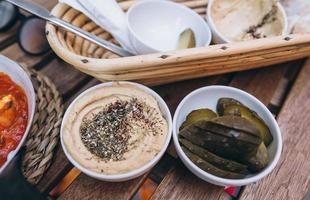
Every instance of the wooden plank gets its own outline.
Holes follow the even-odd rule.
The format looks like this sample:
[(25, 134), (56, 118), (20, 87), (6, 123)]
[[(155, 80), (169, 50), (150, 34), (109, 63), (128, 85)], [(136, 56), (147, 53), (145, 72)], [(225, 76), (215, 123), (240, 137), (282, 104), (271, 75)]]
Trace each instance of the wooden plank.
[(288, 68), (292, 63), (286, 63), (288, 64), (277, 65), (269, 68), (265, 68), (260, 70), (255, 70), (238, 73), (231, 83), (230, 86), (238, 88), (243, 90), (255, 96), (266, 105), (268, 105), (272, 99), (273, 95), (277, 89), (280, 82), (284, 76)]
[(49, 61), (53, 58), (51, 55), (53, 53), (49, 52), (44, 55), (40, 56), (32, 56), (23, 52), (16, 42), (3, 50), (0, 53), (1, 54), (15, 61), (30, 67), (33, 67), (41, 65)]
[(163, 86), (152, 87), (165, 101), (167, 104), (170, 110), (172, 115), (173, 115), (178, 105), (183, 98), (188, 94), (194, 90), (208, 85), (217, 84), (227, 84), (230, 80), (231, 75), (227, 75), (223, 76), (216, 76), (191, 80), (183, 81), (172, 84), (162, 85)]
[(283, 143), (283, 151), (279, 162), (273, 172), (255, 185), (247, 186), (241, 196), (241, 199), (271, 199), (275, 200), (290, 199), (303, 199), (310, 189), (310, 148), (310, 136), (309, 132), (310, 126), (310, 107), (308, 106), (310, 93), (310, 61), (309, 59), (302, 69), (278, 117), (278, 121), (281, 131), (282, 129)]
[(118, 200), (123, 199), (127, 200), (131, 199), (134, 194), (147, 177), (148, 174), (146, 174), (141, 177), (128, 181), (119, 183), (115, 183), (99, 181), (95, 179), (89, 177), (83, 174), (82, 173), (65, 192), (61, 195), (59, 199), (62, 200), (68, 199), (72, 200), (87, 199), (98, 199), (113, 200), (117, 199)]
[(207, 183), (200, 179), (195, 177), (196, 176), (189, 172), (187, 168), (179, 161), (168, 173), (160, 185), (151, 198), (151, 200), (163, 199), (164, 200), (169, 199), (188, 200), (192, 199), (196, 200), (215, 199), (227, 199), (228, 195), (224, 196), (221, 192), (223, 188)]
[(56, 86), (61, 95), (63, 96), (70, 92), (72, 90), (80, 83), (84, 81), (88, 76), (85, 74), (77, 70), (72, 66), (59, 59), (55, 59), (51, 62), (41, 70), (39, 71), (51, 79)]
[[(212, 199), (222, 199), (227, 197), (227, 196), (222, 187), (218, 187), (210, 185), (206, 182), (201, 181), (187, 170), (180, 170), (176, 169), (169, 172), (166, 178), (164, 179), (155, 192), (151, 200), (164, 199), (199, 199), (201, 196), (207, 198)], [(295, 67), (295, 63), (291, 63), (288, 65), (278, 66), (262, 69), (243, 72), (238, 73), (231, 82), (230, 86), (236, 87), (244, 90), (252, 94), (262, 101), (267, 106), (271, 100), (279, 87), (279, 85), (284, 77), (285, 72), (287, 71), (289, 66)], [(173, 189), (167, 190), (168, 185), (174, 183)], [(186, 186), (191, 186), (190, 189), (186, 189), (185, 190)], [(205, 192), (201, 195), (202, 191)], [(184, 194), (184, 190), (186, 194)], [(184, 177), (186, 178), (179, 178)]]
[(9, 45), (13, 43), (17, 40), (17, 38), (16, 34), (19, 26), (19, 22), (15, 22), (17, 23), (15, 24), (8, 30), (4, 32), (0, 32), (0, 50), (1, 50)]

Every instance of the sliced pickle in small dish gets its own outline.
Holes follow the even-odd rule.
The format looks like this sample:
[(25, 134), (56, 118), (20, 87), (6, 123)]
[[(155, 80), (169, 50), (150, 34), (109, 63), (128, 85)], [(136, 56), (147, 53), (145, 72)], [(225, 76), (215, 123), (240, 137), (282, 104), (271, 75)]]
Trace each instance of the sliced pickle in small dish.
[(247, 169), (247, 165), (242, 164), (237, 162), (220, 157), (197, 145), (196, 145), (189, 141), (185, 139), (181, 138), (179, 138), (180, 143), (190, 151), (194, 154), (200, 157), (211, 164), (220, 169), (224, 170), (238, 173), (242, 174), (246, 174), (245, 175), (249, 173)]
[(241, 117), (230, 115), (232, 116), (227, 115), (229, 116), (224, 116), (216, 118), (215, 118), (210, 122), (220, 125), (236, 130), (241, 130), (239, 131), (245, 132), (257, 138), (260, 138), (260, 133), (256, 126), (247, 120)]
[(222, 116), (224, 113), (224, 111), (228, 106), (233, 105), (243, 105), (242, 103), (232, 98), (221, 98), (218, 100), (217, 107), (217, 111), (220, 116)]
[(248, 167), (249, 171), (254, 172), (258, 172), (265, 168), (268, 164), (269, 162), (269, 158), (268, 151), (264, 143), (262, 142), (260, 146), (259, 146), (257, 151), (255, 155), (254, 156), (250, 156), (246, 157), (245, 156), (244, 163), (248, 165)]
[(181, 130), (189, 125), (190, 125), (200, 120), (210, 120), (217, 117), (217, 114), (211, 110), (209, 109), (205, 109), (205, 108), (203, 109), (198, 109), (193, 111), (187, 115), (186, 119), (182, 124), (179, 130)]
[(236, 173), (220, 169), (211, 164), (193, 153), (189, 150), (183, 146), (182, 145), (182, 149), (189, 159), (197, 166), (203, 170), (216, 176), (233, 179), (240, 179), (245, 177), (245, 175), (243, 174)]
[(179, 134), (183, 137), (195, 144), (205, 148), (211, 152), (227, 159), (236, 159), (241, 156), (245, 156), (250, 154), (254, 154), (257, 150), (262, 141), (259, 136), (255, 136), (251, 134), (244, 131), (235, 129), (218, 124), (211, 121), (201, 120), (183, 129)]
[(224, 115), (231, 115), (240, 116), (244, 118), (256, 126), (256, 127), (259, 131), (262, 138), (266, 146), (269, 146), (273, 139), (273, 137), (268, 127), (263, 120), (264, 119), (261, 119), (257, 113), (251, 110), (247, 107), (242, 105), (230, 105), (224, 109)]

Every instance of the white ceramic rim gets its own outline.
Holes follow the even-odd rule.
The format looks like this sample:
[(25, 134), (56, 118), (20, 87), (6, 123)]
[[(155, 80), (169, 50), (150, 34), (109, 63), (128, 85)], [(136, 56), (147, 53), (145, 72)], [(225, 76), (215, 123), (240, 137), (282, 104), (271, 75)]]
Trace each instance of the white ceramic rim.
[(209, 37), (207, 41), (203, 46), (209, 46), (212, 40), (212, 35), (211, 30), (207, 22), (199, 15), (195, 12), (189, 8), (181, 4), (177, 3), (167, 0), (142, 0), (144, 1), (139, 1), (130, 7), (126, 15), (126, 20), (128, 29), (131, 33), (139, 42), (143, 44), (147, 47), (151, 49), (156, 52), (159, 50), (155, 49), (144, 42), (143, 41), (141, 37), (137, 34), (136, 33), (132, 28), (129, 21), (130, 16), (134, 9), (142, 4), (153, 3), (158, 3), (169, 4), (173, 6), (178, 7), (178, 9), (182, 9), (189, 14), (197, 18), (197, 20), (199, 20), (201, 24), (204, 24), (204, 26), (210, 37)]
[(154, 97), (158, 103), (159, 107), (160, 107), (163, 114), (167, 121), (168, 125), (168, 131), (165, 143), (163, 147), (159, 153), (150, 161), (146, 164), (139, 168), (123, 174), (110, 175), (102, 174), (92, 171), (84, 167), (72, 158), (65, 145), (63, 139), (63, 134), (64, 122), (67, 122), (68, 114), (78, 99), (88, 93), (98, 88), (104, 87), (111, 86), (113, 82), (102, 83), (88, 89), (82, 93), (71, 103), (66, 112), (63, 119), (61, 127), (61, 131), (60, 136), (61, 144), (65, 154), (71, 163), (77, 168), (84, 173), (94, 178), (101, 180), (113, 182), (117, 182), (129, 180), (137, 177), (145, 173), (153, 167), (161, 158), (164, 154), (170, 142), (172, 134), (172, 119), (170, 111), (167, 105), (163, 99), (156, 92), (149, 88), (141, 84), (127, 81), (117, 81), (117, 83), (124, 84), (128, 84), (133, 85), (141, 89)]
[[(276, 120), (265, 105), (259, 101), (256, 97), (246, 92), (239, 89), (227, 86), (213, 85), (215, 86), (208, 86), (197, 89), (192, 92), (185, 97), (180, 103), (177, 108), (173, 118), (173, 140), (178, 154), (185, 165), (189, 164), (193, 169), (197, 173), (215, 182), (221, 183), (222, 185), (231, 186), (237, 186), (246, 185), (257, 181), (269, 174), (275, 167), (280, 157), (282, 149), (282, 139), (281, 132)], [(276, 129), (275, 133), (279, 139), (277, 142), (277, 146), (274, 159), (271, 161), (269, 166), (259, 173), (251, 177), (246, 177), (242, 179), (231, 179), (223, 178), (216, 176), (204, 171), (197, 166), (186, 156), (181, 147), (179, 143), (178, 136), (178, 132), (179, 134), (178, 128), (176, 124), (176, 120), (181, 108), (186, 101), (192, 96), (205, 90), (214, 89), (220, 89), (222, 88), (232, 90), (243, 94), (248, 97), (259, 105), (263, 111), (268, 114), (271, 120), (272, 118), (272, 123), (275, 125)]]
[[(31, 81), (28, 75), (20, 65), (12, 60), (2, 55), (0, 55), (0, 59), (5, 61), (6, 62), (10, 63), (10, 67), (15, 66), (15, 69), (14, 69), (16, 73), (21, 75), (24, 80), (24, 81), (28, 82), (28, 86), (30, 86), (29, 91), (30, 89), (30, 94), (26, 94), (27, 98), (28, 99), (30, 99), (30, 103), (29, 100), (28, 100), (27, 105), (28, 103), (28, 121), (26, 129), (22, 138), (17, 146), (14, 150), (10, 152), (5, 163), (0, 169), (0, 174), (2, 173), (16, 155), (25, 142), (31, 127), (35, 111), (36, 97), (32, 82)], [(23, 85), (19, 85), (22, 89), (23, 87), (24, 92), (26, 91)], [(29, 110), (30, 106), (33, 109)], [(15, 82), (13, 79), (12, 80)]]
[[(209, 0), (207, 8), (207, 16), (206, 14), (207, 21), (210, 27), (220, 39), (227, 43), (231, 43), (235, 41), (231, 41), (221, 34), (222, 33), (218, 31), (213, 20), (213, 18), (211, 14), (211, 8), (213, 4), (214, 1), (217, 1), (215, 0)], [(277, 2), (277, 6), (282, 14), (284, 23), (284, 27), (282, 32), (282, 36), (287, 36), (285, 35), (289, 34), (288, 25), (288, 20), (287, 15), (284, 8), (280, 2)]]

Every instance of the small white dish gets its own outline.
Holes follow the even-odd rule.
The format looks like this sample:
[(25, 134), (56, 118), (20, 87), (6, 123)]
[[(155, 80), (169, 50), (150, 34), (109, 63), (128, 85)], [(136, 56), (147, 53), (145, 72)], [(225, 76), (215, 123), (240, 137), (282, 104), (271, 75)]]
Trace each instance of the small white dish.
[(33, 118), (35, 111), (35, 107), (36, 99), (34, 89), (31, 81), (28, 75), (22, 68), (20, 65), (6, 57), (0, 55), (0, 72), (2, 72), (6, 74), (18, 85), (23, 88), (24, 91), (27, 97), (28, 109), (28, 123), (24, 134), (18, 145), (15, 150), (11, 151), (8, 156), (7, 160), (4, 165), (0, 168), (0, 174), (1, 174), (3, 170), (7, 167), (10, 162), (18, 152), (24, 143), (30, 130)]
[(155, 98), (164, 117), (167, 121), (168, 127), (168, 131), (167, 135), (166, 140), (163, 147), (159, 153), (150, 161), (146, 164), (139, 168), (126, 173), (113, 175), (109, 175), (97, 173), (88, 169), (84, 167), (75, 160), (70, 154), (64, 142), (63, 135), (64, 126), (64, 122), (68, 121), (68, 118), (73, 109), (76, 102), (85, 95), (99, 88), (103, 88), (112, 85), (112, 82), (108, 82), (100, 84), (90, 88), (79, 95), (70, 105), (65, 113), (61, 127), (60, 138), (62, 147), (66, 156), (73, 165), (81, 171), (87, 175), (96, 179), (104, 181), (115, 182), (120, 182), (130, 180), (140, 176), (152, 169), (158, 162), (164, 154), (169, 144), (171, 138), (172, 132), (172, 119), (170, 111), (166, 103), (156, 92), (149, 88), (143, 85), (137, 83), (125, 81), (118, 81), (119, 84), (130, 84), (135, 86), (142, 90), (151, 95)]
[[(186, 96), (177, 107), (173, 120), (173, 139), (177, 153), (188, 169), (198, 177), (210, 183), (221, 186), (242, 186), (256, 182), (270, 173), (276, 165), (280, 157), (282, 148), (282, 138), (280, 130), (275, 119), (266, 106), (253, 96), (241, 90), (235, 88), (224, 86), (208, 86), (195, 90)], [(270, 129), (271, 133), (273, 136), (273, 142), (269, 145), (268, 150), (270, 160), (268, 166), (260, 172), (255, 174), (251, 174), (242, 179), (229, 179), (216, 176), (204, 171), (197, 166), (186, 156), (181, 147), (178, 138), (179, 128), (185, 120), (187, 115), (193, 110), (201, 108), (208, 108), (216, 111), (217, 100), (224, 97), (234, 98), (256, 112), (263, 119)]]
[[(232, 41), (226, 37), (220, 32), (218, 30), (214, 22), (212, 15), (212, 7), (214, 2), (220, 0), (209, 0), (207, 8), (207, 13), (206, 18), (211, 30), (213, 39), (211, 40), (216, 44), (231, 43), (234, 41)], [(280, 2), (279, 2), (276, 4), (283, 17), (284, 25), (284, 27), (282, 33), (283, 36), (287, 35), (289, 32), (288, 26), (288, 22), (287, 15), (284, 8)]]
[(159, 0), (144, 0), (137, 3), (130, 7), (127, 13), (127, 22), (131, 43), (137, 54), (145, 54), (157, 52), (162, 52), (174, 50), (177, 48), (177, 43), (180, 35), (185, 29), (190, 28), (194, 33), (196, 40), (196, 47), (199, 47), (209, 45), (211, 41), (211, 32), (208, 25), (204, 19), (196, 13), (187, 7), (183, 5), (169, 1)]

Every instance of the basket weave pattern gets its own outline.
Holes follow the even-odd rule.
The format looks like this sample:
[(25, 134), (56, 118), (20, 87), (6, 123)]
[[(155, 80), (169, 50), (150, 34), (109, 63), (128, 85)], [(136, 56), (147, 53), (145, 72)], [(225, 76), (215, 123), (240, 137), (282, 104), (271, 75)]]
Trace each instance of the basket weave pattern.
[(23, 156), (22, 161), (22, 171), (28, 182), (32, 184), (37, 184), (43, 176), (52, 162), (54, 152), (55, 148), (58, 144), (59, 138), (60, 127), (63, 115), (63, 109), (62, 99), (54, 84), (45, 76), (33, 70), (23, 66), (23, 67), (31, 78), (36, 94), (36, 112), (34, 116), (32, 126), (26, 141), (26, 150)]
[[(81, 71), (93, 76), (102, 81), (119, 80), (132, 80), (144, 83), (150, 85), (155, 85), (193, 78), (244, 70), (270, 65), (300, 58), (310, 55), (310, 34), (298, 35), (291, 35), (284, 37), (269, 38), (244, 42), (218, 45), (161, 53), (121, 58), (116, 55), (97, 46), (75, 35), (48, 24), (47, 27), (47, 37), (52, 48), (56, 53), (60, 57)], [(59, 4), (53, 9), (52, 14), (88, 31), (102, 38), (116, 43), (110, 34), (103, 30), (83, 14), (64, 4)], [(177, 2), (189, 7), (204, 17), (207, 5), (207, 0), (176, 0)], [(122, 8), (126, 11), (135, 1), (125, 1), (118, 2)]]

